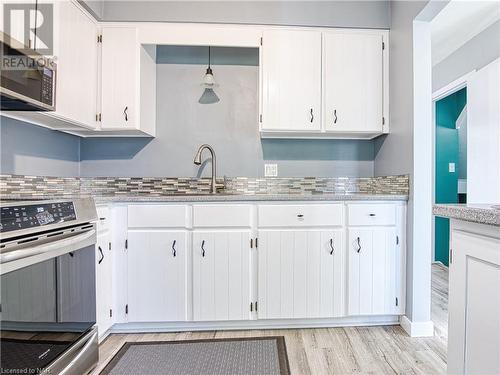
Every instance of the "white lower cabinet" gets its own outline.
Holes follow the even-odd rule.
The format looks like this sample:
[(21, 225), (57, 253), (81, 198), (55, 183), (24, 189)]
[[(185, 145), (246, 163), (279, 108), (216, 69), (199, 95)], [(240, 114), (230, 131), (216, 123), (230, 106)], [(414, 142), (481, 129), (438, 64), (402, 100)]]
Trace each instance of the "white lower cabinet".
[(128, 322), (181, 321), (186, 320), (186, 261), (187, 231), (151, 230), (129, 230), (128, 237), (127, 261), (128, 265), (128, 310)]
[(193, 263), (193, 321), (240, 320), (250, 319), (250, 259), (251, 253), (250, 242), (251, 234), (250, 230), (194, 230), (193, 235), (193, 251), (192, 255)]
[(258, 255), (258, 319), (305, 318), (317, 318), (340, 317), (345, 315), (344, 301), (345, 275), (345, 265), (344, 230), (340, 229), (325, 230), (301, 229), (296, 230), (259, 230)]
[(397, 274), (396, 270), (398, 257), (396, 255), (396, 244), (397, 240), (395, 228), (349, 228), (348, 233), (348, 242), (347, 246), (348, 258), (348, 315), (374, 315), (397, 314), (401, 298), (397, 293)]
[(451, 236), (449, 287), (448, 363), (447, 374), (500, 374), (500, 231), (498, 227), (458, 221), (452, 221)]
[(112, 288), (113, 266), (110, 239), (110, 234), (108, 230), (104, 232), (99, 232), (96, 247), (96, 321), (98, 328), (98, 333), (100, 337), (113, 325), (113, 317), (112, 308), (113, 304), (112, 293)]
[[(366, 323), (374, 320), (376, 316), (385, 316), (393, 323), (392, 316), (404, 314), (405, 298), (405, 204), (388, 202), (278, 203), (143, 204), (115, 207), (120, 213), (114, 223), (121, 234), (113, 233), (113, 268), (108, 264), (109, 238), (100, 236), (99, 243), (104, 254), (104, 261), (98, 250), (98, 327), (107, 330), (112, 323), (164, 323), (176, 327), (175, 322), (189, 322), (203, 326), (233, 322), (249, 320), (310, 319), (330, 319), (366, 316)], [(115, 317), (110, 319), (111, 305), (117, 309)], [(103, 221), (100, 232), (110, 232)]]

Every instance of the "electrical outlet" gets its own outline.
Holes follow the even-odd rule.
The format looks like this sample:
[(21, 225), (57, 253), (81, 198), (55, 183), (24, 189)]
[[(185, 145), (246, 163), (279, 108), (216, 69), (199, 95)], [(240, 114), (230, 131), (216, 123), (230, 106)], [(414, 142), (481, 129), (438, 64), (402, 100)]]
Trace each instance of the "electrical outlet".
[(455, 163), (449, 163), (449, 173), (455, 173)]
[(277, 177), (278, 175), (278, 169), (277, 164), (265, 164), (265, 177)]

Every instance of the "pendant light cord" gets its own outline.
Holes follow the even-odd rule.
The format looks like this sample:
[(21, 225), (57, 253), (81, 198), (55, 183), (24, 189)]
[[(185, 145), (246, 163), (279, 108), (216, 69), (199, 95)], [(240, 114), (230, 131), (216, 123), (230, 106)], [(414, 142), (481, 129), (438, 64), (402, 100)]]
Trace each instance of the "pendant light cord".
[(209, 45), (208, 50), (208, 58), (209, 56), (208, 62), (208, 66), (210, 69), (211, 55), (211, 48)]

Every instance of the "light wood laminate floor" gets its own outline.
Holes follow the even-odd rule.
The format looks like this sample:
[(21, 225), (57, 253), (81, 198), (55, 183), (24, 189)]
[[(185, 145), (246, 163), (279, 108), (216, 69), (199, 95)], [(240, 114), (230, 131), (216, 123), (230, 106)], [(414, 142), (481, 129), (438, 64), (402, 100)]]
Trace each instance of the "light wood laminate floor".
[(432, 265), (432, 318), (435, 324), (435, 336), (431, 338), (411, 338), (398, 326), (303, 329), (271, 330), (219, 331), (168, 333), (132, 334), (112, 334), (100, 346), (100, 361), (94, 373), (98, 374), (106, 364), (126, 341), (162, 341), (213, 338), (270, 336), (284, 336), (286, 343), (291, 372), (293, 375), (306, 374), (318, 375), (328, 374), (444, 374), (446, 370), (448, 277), (448, 271), (444, 266)]

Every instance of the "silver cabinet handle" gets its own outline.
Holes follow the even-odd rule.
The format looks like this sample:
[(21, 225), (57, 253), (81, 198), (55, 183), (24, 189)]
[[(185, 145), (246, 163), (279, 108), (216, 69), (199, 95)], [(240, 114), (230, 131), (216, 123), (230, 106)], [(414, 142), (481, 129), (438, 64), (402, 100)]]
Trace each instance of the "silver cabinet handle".
[(201, 246), (202, 253), (202, 257), (205, 257), (205, 250), (204, 248), (205, 240), (203, 240)]
[(172, 244), (172, 251), (173, 257), (176, 257), (176, 251), (175, 247), (176, 243), (176, 240), (174, 240)]
[(334, 118), (334, 124), (338, 123), (337, 122), (337, 118), (338, 120), (337, 115), (336, 109), (335, 108), (333, 112)]
[(310, 111), (310, 122), (313, 123), (314, 119), (313, 108), (311, 108)]
[(128, 107), (127, 105), (124, 109), (123, 113), (125, 118), (125, 121), (128, 122), (128, 115), (127, 110), (128, 112)]
[(331, 255), (333, 255), (334, 251), (333, 242), (333, 238), (331, 238), (329, 244), (331, 249), (330, 254)]
[(358, 248), (357, 249), (357, 253), (360, 253), (361, 249), (360, 241), (360, 237), (357, 237), (357, 244)]

